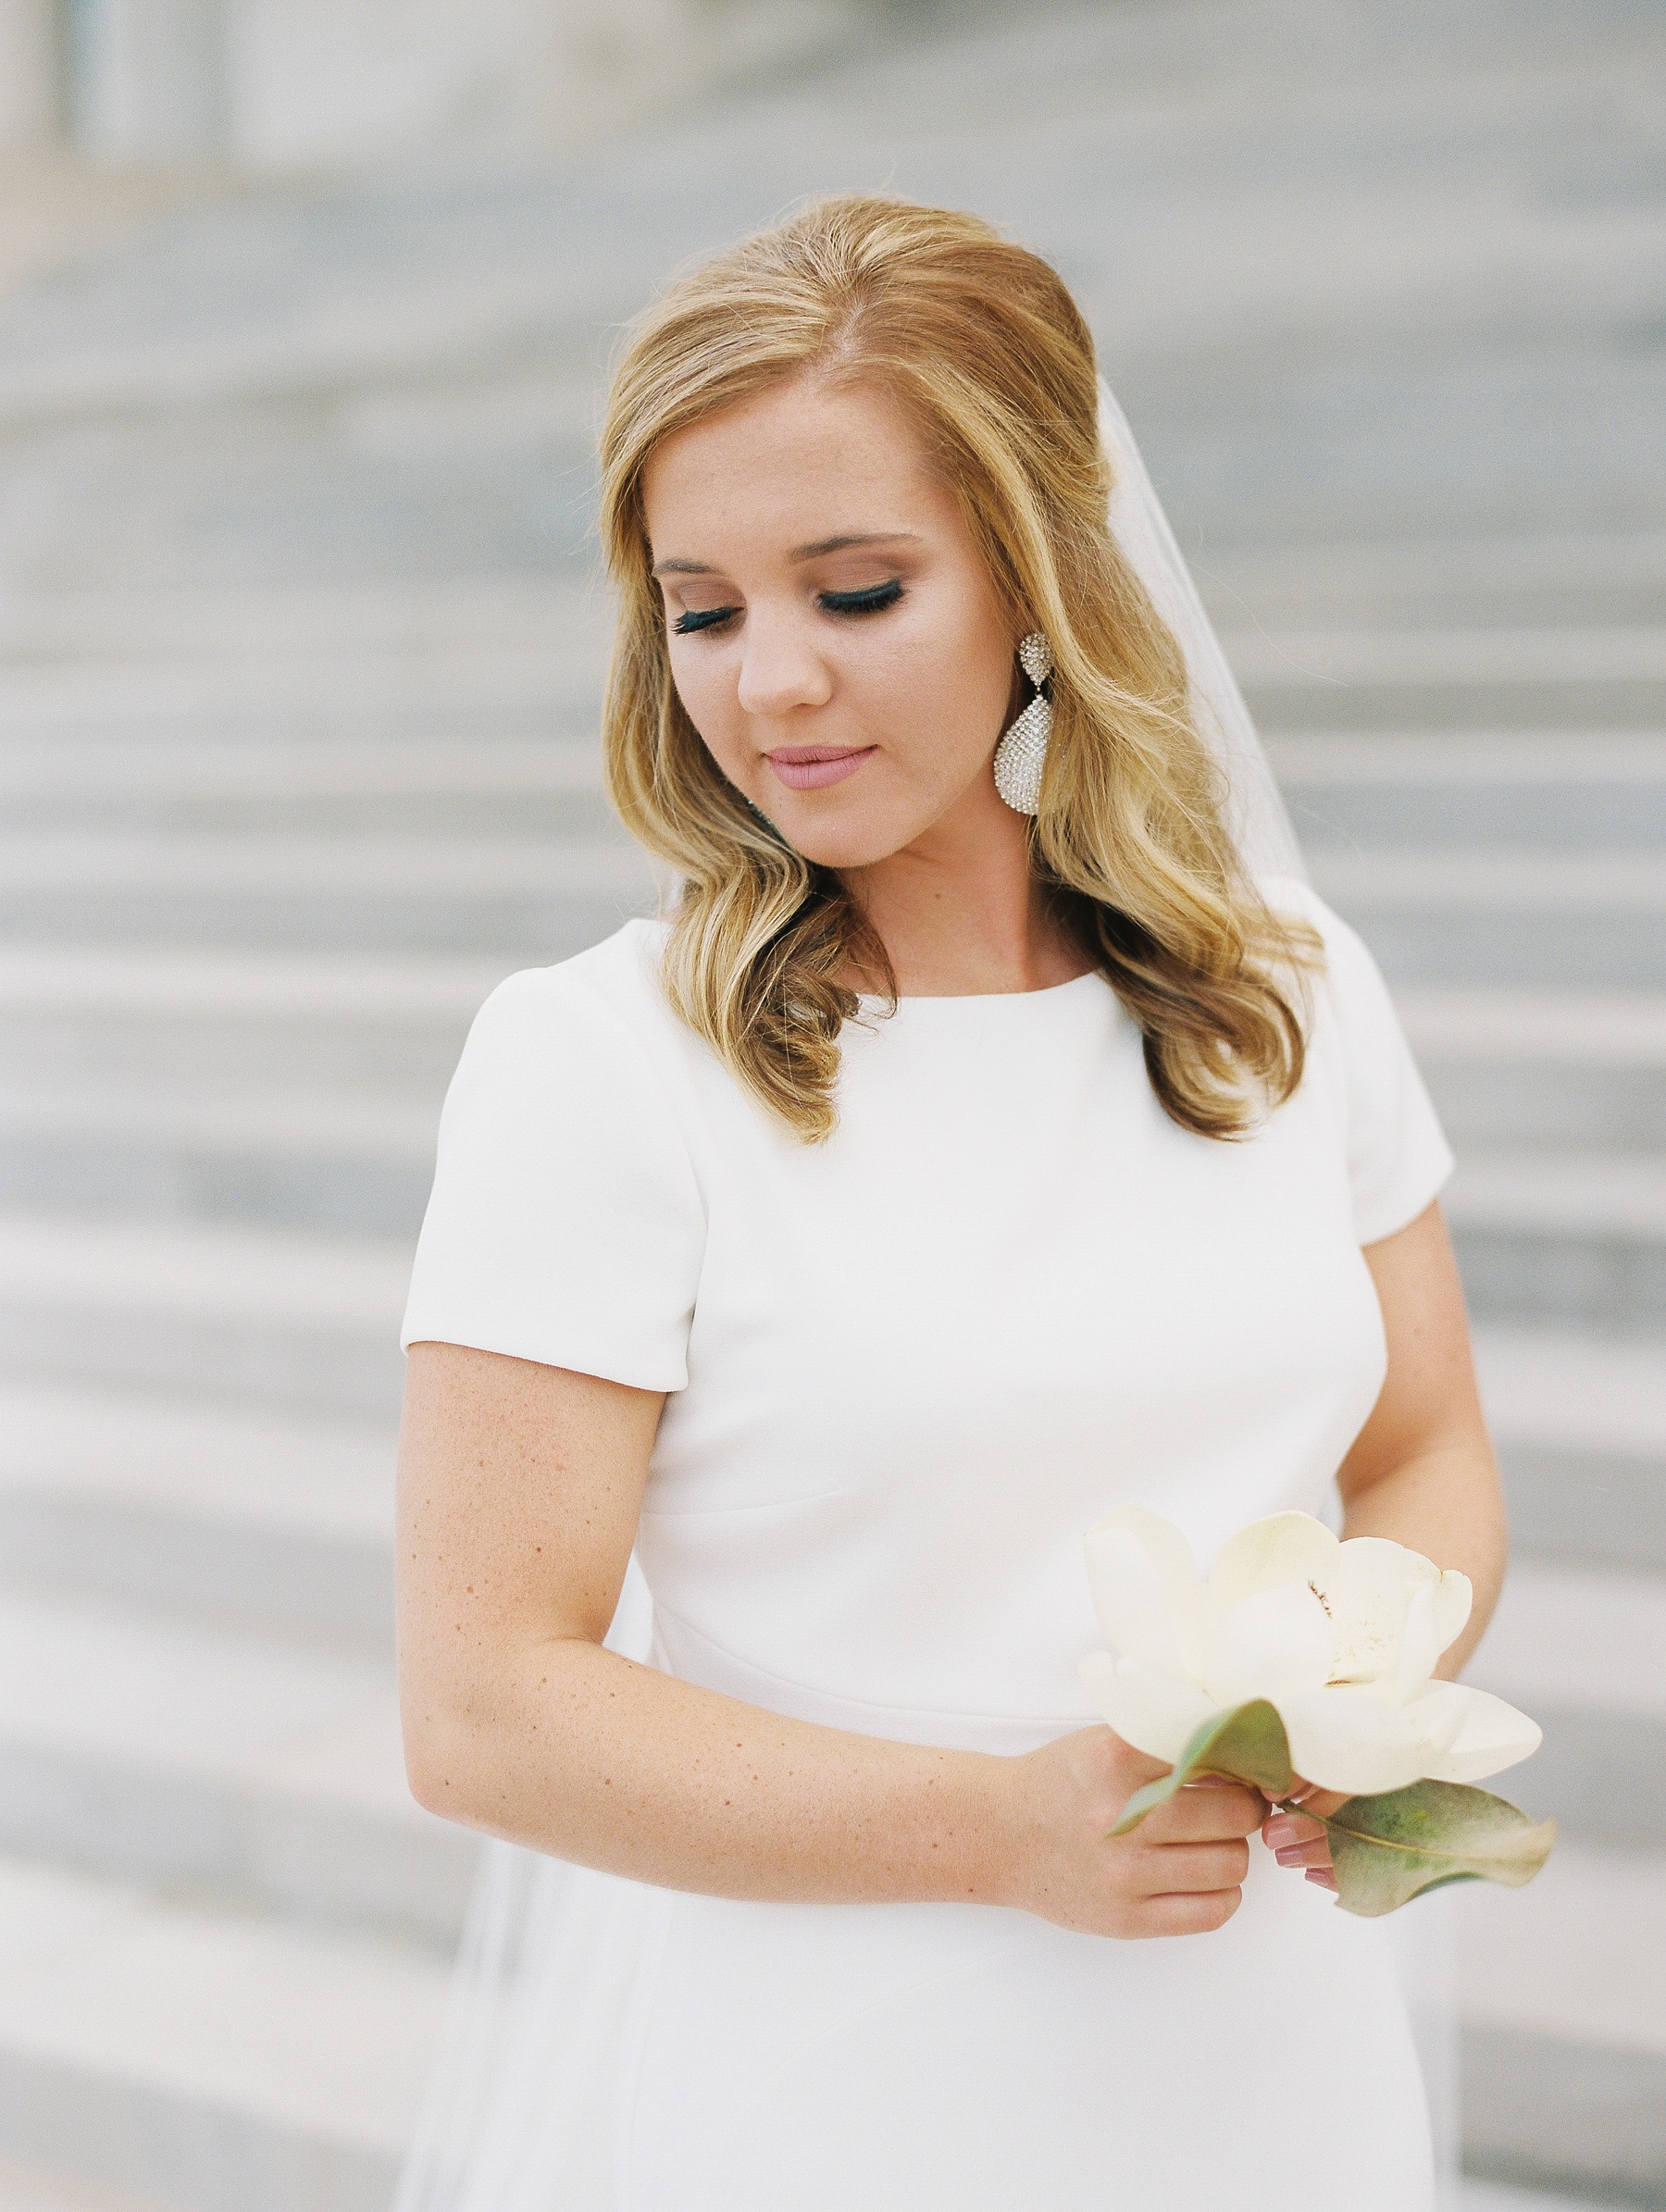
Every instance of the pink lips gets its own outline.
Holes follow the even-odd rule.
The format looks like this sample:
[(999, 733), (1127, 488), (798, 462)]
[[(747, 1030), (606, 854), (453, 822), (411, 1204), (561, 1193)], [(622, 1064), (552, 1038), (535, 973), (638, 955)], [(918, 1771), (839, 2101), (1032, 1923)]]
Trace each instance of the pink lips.
[(878, 748), (845, 748), (827, 746), (777, 748), (765, 756), (780, 780), (791, 790), (819, 789), (839, 782), (852, 775)]

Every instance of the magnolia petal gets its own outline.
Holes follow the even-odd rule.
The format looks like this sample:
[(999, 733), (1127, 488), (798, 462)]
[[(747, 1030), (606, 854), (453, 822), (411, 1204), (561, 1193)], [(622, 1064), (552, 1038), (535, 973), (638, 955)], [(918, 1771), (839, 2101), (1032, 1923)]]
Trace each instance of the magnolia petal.
[(1396, 1668), (1403, 1643), (1407, 1610), (1414, 1591), (1438, 1582), (1437, 1572), (1426, 1559), (1386, 1538), (1360, 1537), (1342, 1542), (1329, 1572), (1316, 1584), (1331, 1611), (1337, 1633), (1336, 1681), (1364, 1684), (1388, 1676)]
[(1448, 1570), (1441, 1574), (1434, 1594), (1436, 1626), (1441, 1652), (1447, 1651), (1467, 1625), (1473, 1607), (1473, 1586), (1468, 1577), (1456, 1570)]
[(1143, 1507), (1129, 1505), (1115, 1510), (1087, 1533), (1086, 1543), (1089, 1585), (1098, 1616), (1108, 1641), (1123, 1653), (1198, 1674), (1202, 1658), (1203, 1585), (1186, 1538), (1178, 1528)]
[(1197, 1728), (1212, 1715), (1216, 1708), (1189, 1680), (1133, 1657), (1116, 1660), (1105, 1652), (1094, 1652), (1081, 1661), (1080, 1676), (1106, 1722), (1129, 1745), (1151, 1757), (1174, 1765)]
[(1400, 1707), (1365, 1689), (1343, 1685), (1279, 1699), (1278, 1708), (1288, 1735), (1292, 1766), (1308, 1783), (1349, 1796), (1370, 1795), (1401, 1788), (1430, 1774), (1447, 1751), (1461, 1723), (1461, 1715), (1422, 1709), (1430, 1702), (1424, 1697)]
[(1322, 1689), (1331, 1672), (1335, 1646), (1332, 1625), (1322, 1603), (1305, 1583), (1287, 1582), (1281, 1586), (1259, 1591), (1242, 1599), (1227, 1612), (1216, 1630), (1204, 1675), (1204, 1684), (1216, 1704), (1228, 1709), (1262, 1697), (1277, 1704), (1286, 1695)]
[(1322, 1578), (1339, 1548), (1337, 1537), (1324, 1523), (1305, 1513), (1288, 1511), (1263, 1518), (1236, 1534), (1222, 1548), (1211, 1569), (1207, 1583), (1216, 1614), (1225, 1616), (1236, 1604), (1258, 1592), (1292, 1583), (1304, 1585)]
[(1399, 1650), (1392, 1670), (1374, 1687), (1400, 1705), (1416, 1698), (1427, 1686), (1443, 1647), (1436, 1623), (1437, 1584), (1424, 1584), (1413, 1590), (1403, 1620)]
[(1436, 1705), (1456, 1722), (1447, 1748), (1424, 1771), (1430, 1779), (1456, 1783), (1471, 1783), (1488, 1777), (1532, 1755), (1542, 1742), (1542, 1731), (1536, 1723), (1500, 1698), (1465, 1684), (1436, 1683), (1417, 1705)]

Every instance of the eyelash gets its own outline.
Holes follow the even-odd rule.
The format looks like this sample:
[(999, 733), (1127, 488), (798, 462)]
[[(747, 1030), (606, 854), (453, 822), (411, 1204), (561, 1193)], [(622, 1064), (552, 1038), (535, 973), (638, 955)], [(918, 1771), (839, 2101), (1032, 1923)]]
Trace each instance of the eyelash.
[[(904, 594), (901, 580), (893, 578), (883, 584), (851, 592), (825, 592), (818, 595), (818, 604), (829, 615), (860, 616), (881, 612), (898, 603)], [(731, 606), (706, 610), (687, 610), (671, 625), (674, 634), (684, 636), (717, 628), (728, 623), (740, 610)]]

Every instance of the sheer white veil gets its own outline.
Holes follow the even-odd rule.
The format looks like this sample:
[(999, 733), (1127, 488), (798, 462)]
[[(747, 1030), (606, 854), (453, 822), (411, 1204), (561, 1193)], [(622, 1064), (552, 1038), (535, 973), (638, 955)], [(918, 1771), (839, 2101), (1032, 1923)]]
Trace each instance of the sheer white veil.
[(1103, 379), (1100, 384), (1100, 434), (1112, 467), (1113, 487), (1110, 517), (1113, 532), (1183, 651), (1196, 722), (1216, 752), (1225, 774), (1230, 824), (1238, 851), (1257, 878), (1300, 876), (1305, 873), (1296, 837), (1252, 719), (1138, 448), (1131, 427)]
[[(640, 1919), (648, 1894), (636, 1885), (496, 1840), (486, 1844), (461, 1945), (433, 2076), (391, 2212), (556, 2212), (609, 2200), (605, 2176), (574, 2173), (566, 2146), (595, 2131), (572, 2126), (573, 2114), (606, 2106), (612, 2089), (603, 2076), (610, 2016), (621, 2001), (607, 1966), (618, 1939)], [(1261, 880), (1303, 875), (1298, 843), (1257, 732), (1118, 404), (1100, 383), (1100, 431), (1113, 474), (1111, 527), (1184, 651), (1198, 721), (1225, 767), (1233, 832), (1250, 870)], [(1456, 2206), (1455, 2046), (1448, 1983), (1447, 1900), (1437, 1895), (1387, 1923), (1429, 2085), (1444, 2202)], [(646, 1660), (652, 1637), (652, 1598), (633, 1560), (608, 1645)]]

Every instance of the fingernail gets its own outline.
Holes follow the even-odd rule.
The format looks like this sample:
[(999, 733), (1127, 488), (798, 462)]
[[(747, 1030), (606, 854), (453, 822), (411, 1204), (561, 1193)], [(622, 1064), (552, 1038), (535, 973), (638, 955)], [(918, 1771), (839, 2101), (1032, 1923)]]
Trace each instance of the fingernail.
[(1270, 1846), (1275, 1849), (1293, 1844), (1298, 1840), (1298, 1831), (1296, 1821), (1287, 1817), (1275, 1817), (1267, 1822), (1262, 1831), (1264, 1838)]
[(1283, 1868), (1303, 1864), (1303, 1846), (1294, 1846), (1278, 1850), (1275, 1855), (1277, 1863)]
[(1307, 1870), (1306, 1879), (1311, 1882), (1334, 1893), (1338, 1888), (1334, 1875), (1326, 1870), (1315, 1868)]

